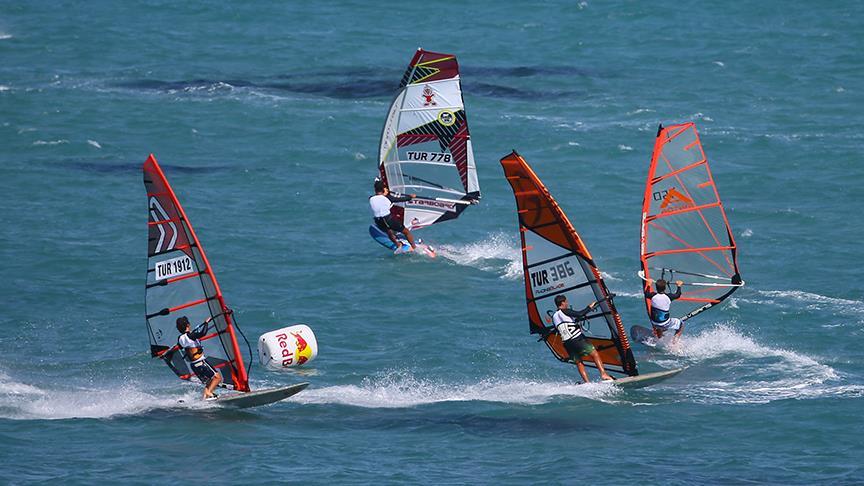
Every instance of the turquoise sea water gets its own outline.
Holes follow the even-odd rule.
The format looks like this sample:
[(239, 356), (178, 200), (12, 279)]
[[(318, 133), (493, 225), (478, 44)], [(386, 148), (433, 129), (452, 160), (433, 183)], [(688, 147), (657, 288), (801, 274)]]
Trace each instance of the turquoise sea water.
[[(824, 5), (773, 1), (753, 3), (545, 2), (531, 7), (497, 2), (397, 3), (203, 3), (149, 2), (0, 2), (0, 173), (5, 203), (0, 236), (0, 468), (3, 482), (162, 483), (191, 468), (196, 479), (210, 483), (334, 482), (509, 483), (864, 483), (862, 440), (864, 287), (861, 283), (864, 197), (861, 3), (837, 1)], [(635, 348), (641, 370), (688, 366), (681, 376), (650, 389), (622, 392), (602, 384), (579, 385), (575, 368), (561, 364), (527, 332), (513, 197), (497, 160), (515, 147), (528, 160), (567, 213), (605, 273), (627, 326), (646, 323), (636, 273), (642, 191), (657, 124), (696, 121), (738, 243), (744, 287), (724, 305), (692, 319), (680, 349)], [(242, 412), (204, 410), (175, 403), (200, 393), (149, 358), (143, 308), (147, 216), (140, 166), (151, 151), (157, 156), (203, 242), (227, 300), (249, 337), (295, 322), (309, 323), (319, 337), (320, 355), (304, 373), (251, 372), (255, 389), (308, 379), (313, 385), (288, 403)], [(417, 47), (458, 55), (484, 201), (458, 219), (420, 232), (441, 249), (442, 259), (395, 258), (369, 239), (367, 202), (384, 116), (401, 74)]]

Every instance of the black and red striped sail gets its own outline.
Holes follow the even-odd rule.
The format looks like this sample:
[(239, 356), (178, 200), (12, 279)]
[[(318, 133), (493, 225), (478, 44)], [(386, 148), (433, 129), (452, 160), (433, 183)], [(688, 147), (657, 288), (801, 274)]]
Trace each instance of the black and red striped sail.
[(411, 230), (417, 229), (457, 218), (469, 205), (477, 203), (480, 197), (480, 189), (461, 87), (458, 63), (454, 55), (434, 52), (418, 49), (403, 76), (399, 90), (390, 107), (382, 133), (379, 150), (379, 174), (392, 193), (417, 194), (411, 201), (395, 205), (392, 214)]
[(239, 348), (231, 315), (225, 303), (216, 278), (190, 222), (152, 153), (143, 166), (143, 179), (147, 195), (148, 213), (148, 261), (145, 294), (145, 309), (152, 357), (163, 357), (169, 366), (181, 379), (190, 379), (191, 371), (179, 353), (173, 352), (179, 335), (176, 326), (176, 319), (183, 316), (188, 318), (193, 328), (209, 318), (213, 319), (209, 332), (202, 342), (207, 361), (221, 373), (225, 384), (239, 391), (249, 391), (247, 372)]

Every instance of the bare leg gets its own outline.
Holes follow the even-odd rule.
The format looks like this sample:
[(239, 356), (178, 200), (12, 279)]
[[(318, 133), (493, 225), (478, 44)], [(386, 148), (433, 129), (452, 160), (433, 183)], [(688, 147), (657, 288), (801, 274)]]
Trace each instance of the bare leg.
[(401, 247), (401, 245), (398, 239), (395, 235), (395, 234), (392, 230), (388, 229), (387, 233), (389, 238), (394, 244), (395, 245), (397, 250)]
[(588, 375), (583, 364), (580, 360), (576, 360), (575, 365), (576, 363), (578, 371), (582, 378), (584, 383), (586, 383), (590, 382)]
[(679, 329), (675, 332), (673, 339), (673, 344), (677, 344), (678, 341), (683, 333), (685, 327), (683, 321), (680, 325)]
[(221, 383), (222, 379), (221, 375), (217, 372), (214, 377), (206, 387), (204, 393), (204, 399), (209, 398), (213, 396), (213, 392), (217, 386)]
[(416, 246), (414, 241), (413, 236), (407, 228), (404, 228), (402, 232), (403, 232), (409, 243), (413, 250)]
[(652, 329), (655, 336), (658, 339), (662, 338), (664, 331), (661, 329), (655, 326), (652, 326)]
[(607, 380), (611, 380), (612, 378), (605, 370), (601, 359), (597, 351), (593, 350), (590, 355), (595, 363), (600, 373), (601, 379)]

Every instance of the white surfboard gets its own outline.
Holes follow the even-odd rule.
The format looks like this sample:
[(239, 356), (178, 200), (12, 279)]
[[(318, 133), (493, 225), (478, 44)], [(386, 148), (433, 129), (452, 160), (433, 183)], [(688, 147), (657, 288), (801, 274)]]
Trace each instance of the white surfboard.
[(223, 395), (216, 399), (210, 402), (220, 407), (227, 408), (248, 408), (271, 404), (288, 398), (298, 393), (307, 387), (309, 383), (305, 382), (287, 386), (256, 391), (252, 392), (228, 395)]
[(630, 376), (617, 379), (611, 383), (618, 387), (627, 388), (640, 388), (649, 386), (672, 377), (678, 374), (684, 370), (684, 368), (677, 368), (679, 369), (666, 370), (642, 374), (635, 376)]

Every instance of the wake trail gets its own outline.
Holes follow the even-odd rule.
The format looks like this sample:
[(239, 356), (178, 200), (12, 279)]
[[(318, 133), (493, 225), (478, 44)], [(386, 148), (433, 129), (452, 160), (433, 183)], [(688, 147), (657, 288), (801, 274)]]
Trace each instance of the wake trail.
[[(803, 399), (825, 397), (855, 397), (864, 395), (864, 385), (843, 383), (840, 374), (830, 366), (821, 363), (809, 356), (790, 350), (763, 345), (728, 324), (719, 324), (696, 334), (690, 335), (684, 334), (679, 343), (672, 345), (665, 338), (656, 349), (660, 355), (650, 360), (664, 367), (691, 367), (690, 376), (701, 374), (705, 377), (679, 388), (681, 393), (697, 403), (764, 403), (786, 399)], [(715, 365), (711, 368), (697, 365)], [(723, 374), (719, 377), (715, 374), (719, 371)]]
[[(136, 389), (134, 385), (126, 385), (95, 389), (77, 388), (61, 389), (50, 389), (19, 382), (0, 371), (0, 418), (16, 420), (54, 420), (87, 418), (99, 419), (125, 415), (138, 415), (155, 409), (174, 408), (195, 408), (199, 406), (200, 391), (190, 391), (179, 396), (158, 396)], [(184, 400), (185, 405), (178, 403), (180, 399)]]
[(437, 247), (439, 256), (459, 265), (475, 268), (485, 271), (498, 273), (501, 279), (516, 280), (522, 278), (521, 252), (517, 242), (504, 232), (492, 233), (485, 239), (478, 242), (456, 245), (441, 245)]
[(532, 405), (544, 404), (560, 396), (575, 397), (604, 402), (609, 402), (619, 391), (613, 385), (602, 383), (577, 384), (513, 379), (486, 379), (472, 383), (449, 383), (419, 379), (407, 373), (393, 373), (377, 378), (367, 378), (359, 385), (338, 385), (319, 388), (311, 388), (296, 397), (297, 403), (310, 404), (336, 404), (367, 408), (407, 408), (438, 403), (478, 401)]

